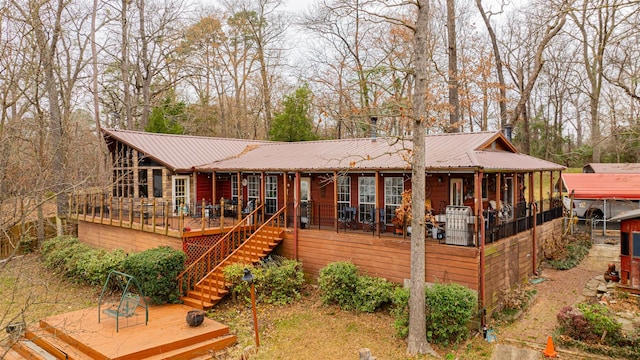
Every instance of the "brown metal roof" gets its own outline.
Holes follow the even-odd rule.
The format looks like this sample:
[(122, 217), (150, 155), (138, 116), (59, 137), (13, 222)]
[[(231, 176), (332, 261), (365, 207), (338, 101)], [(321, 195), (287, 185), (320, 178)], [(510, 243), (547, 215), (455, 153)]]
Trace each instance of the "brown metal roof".
[(640, 174), (640, 163), (589, 163), (583, 167), (583, 172), (586, 173), (617, 174)]
[[(254, 147), (240, 156), (214, 162), (199, 167), (200, 170), (238, 171), (282, 171), (371, 170), (405, 170), (410, 168), (410, 151), (412, 144), (410, 140), (379, 138), (375, 140), (362, 139), (352, 139), (287, 143), (276, 143), (262, 144)], [(499, 133), (491, 132), (461, 133), (433, 135), (427, 136), (425, 146), (427, 171), (450, 171), (482, 168), (488, 171), (509, 170), (515, 171), (552, 170), (564, 170), (563, 166), (516, 152), (515, 148)]]
[(116, 139), (126, 144), (157, 161), (173, 171), (189, 171), (193, 168), (242, 153), (247, 147), (269, 143), (264, 141), (256, 141), (237, 139), (203, 137), (182, 135), (162, 134), (132, 131), (112, 129), (102, 129), (108, 137)]

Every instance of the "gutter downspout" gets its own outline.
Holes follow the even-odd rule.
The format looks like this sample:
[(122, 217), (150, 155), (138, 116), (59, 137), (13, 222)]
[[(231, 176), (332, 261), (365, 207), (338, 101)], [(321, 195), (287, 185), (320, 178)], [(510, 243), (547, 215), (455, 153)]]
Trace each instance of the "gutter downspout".
[(532, 240), (532, 266), (533, 274), (537, 276), (539, 275), (537, 269), (537, 246), (536, 238), (537, 216), (537, 206), (535, 202), (531, 202), (533, 217)]

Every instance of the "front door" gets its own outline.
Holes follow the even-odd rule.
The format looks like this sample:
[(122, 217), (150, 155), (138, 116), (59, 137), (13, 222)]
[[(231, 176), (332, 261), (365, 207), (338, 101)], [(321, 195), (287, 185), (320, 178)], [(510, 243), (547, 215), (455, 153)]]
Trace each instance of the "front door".
[(189, 214), (189, 195), (190, 191), (189, 184), (189, 176), (172, 176), (172, 192), (173, 196), (172, 198), (174, 215), (180, 215), (180, 207), (183, 206), (183, 214)]

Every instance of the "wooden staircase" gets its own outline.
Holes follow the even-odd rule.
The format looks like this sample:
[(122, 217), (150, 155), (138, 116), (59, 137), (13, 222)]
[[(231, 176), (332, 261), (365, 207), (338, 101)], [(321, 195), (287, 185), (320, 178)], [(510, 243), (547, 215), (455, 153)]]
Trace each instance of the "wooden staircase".
[(235, 263), (256, 264), (265, 257), (282, 241), (284, 232), (281, 222), (281, 215), (284, 211), (284, 207), (277, 212), (263, 224), (256, 228), (249, 223), (262, 208), (262, 204), (240, 222), (204, 254), (190, 265), (185, 271), (178, 276), (179, 288), (185, 291), (181, 299), (185, 305), (204, 310), (210, 309), (227, 294), (230, 284), (225, 281), (223, 271), (224, 267)]

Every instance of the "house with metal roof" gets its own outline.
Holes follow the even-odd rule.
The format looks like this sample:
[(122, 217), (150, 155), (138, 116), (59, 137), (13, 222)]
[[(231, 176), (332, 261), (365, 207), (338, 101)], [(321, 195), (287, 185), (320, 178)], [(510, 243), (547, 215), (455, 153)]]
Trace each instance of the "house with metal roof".
[[(181, 239), (179, 243), (167, 242), (186, 251), (189, 259), (187, 281), (206, 275), (189, 273), (195, 269), (217, 269), (223, 263), (194, 265), (218, 252), (217, 245), (228, 237), (239, 239), (270, 238), (254, 245), (244, 258), (252, 263), (272, 250), (282, 255), (302, 260), (307, 274), (312, 278), (330, 261), (350, 260), (370, 274), (401, 282), (410, 276), (410, 248), (407, 237), (411, 232), (410, 221), (401, 215), (407, 210), (406, 196), (411, 189), (412, 143), (410, 139), (380, 137), (287, 143), (146, 133), (103, 128), (104, 138), (110, 151), (113, 167), (112, 187), (100, 194), (76, 196), (72, 205), (79, 223), (79, 236), (102, 246), (130, 246), (131, 252), (152, 244), (164, 243), (167, 236)], [(425, 195), (428, 214), (426, 281), (454, 281), (479, 291), (482, 307), (496, 306), (497, 294), (526, 278), (540, 263), (540, 246), (537, 238), (554, 230), (562, 211), (559, 190), (553, 186), (564, 168), (560, 165), (520, 153), (501, 132), (430, 134), (425, 141)], [(137, 231), (126, 244), (119, 244), (116, 238), (105, 235), (105, 225)], [(215, 303), (200, 296), (200, 308)], [(508, 245), (515, 241), (523, 244), (515, 247)], [(256, 251), (264, 243), (269, 249)]]

